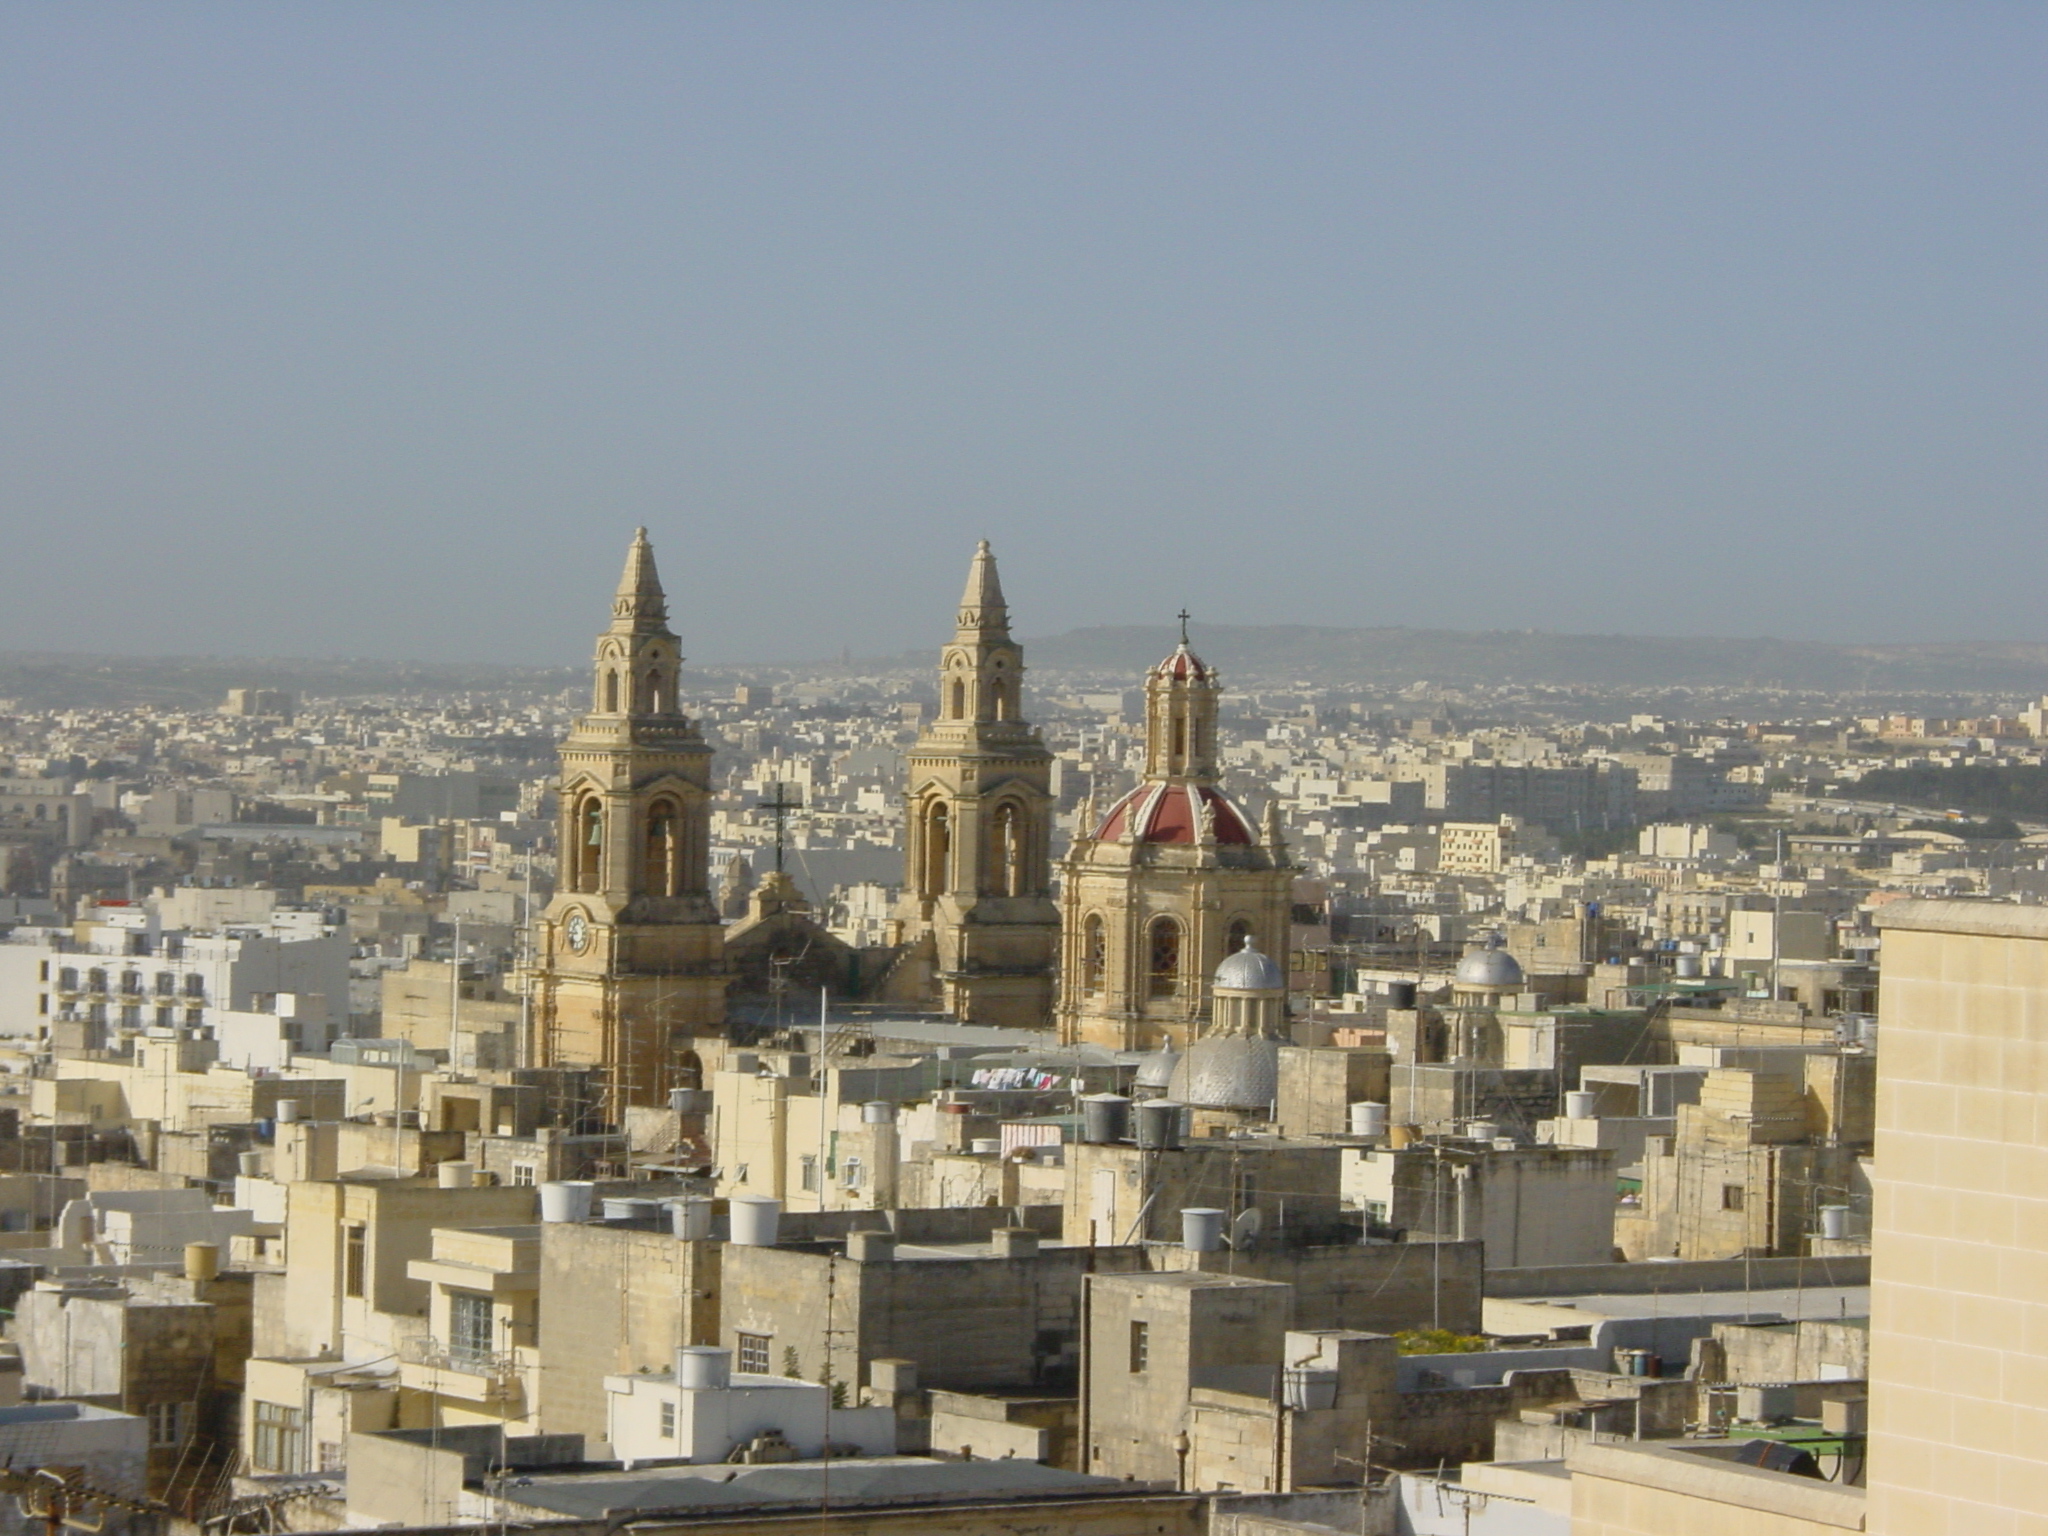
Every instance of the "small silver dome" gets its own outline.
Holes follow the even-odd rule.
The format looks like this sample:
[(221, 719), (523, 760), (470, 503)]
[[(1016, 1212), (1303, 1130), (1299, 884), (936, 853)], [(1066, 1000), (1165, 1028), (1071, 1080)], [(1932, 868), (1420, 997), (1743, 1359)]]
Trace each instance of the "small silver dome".
[(1204, 1108), (1268, 1109), (1277, 1097), (1279, 1043), (1268, 1038), (1206, 1037), (1192, 1043), (1172, 1076), (1171, 1097), (1181, 1102)]
[(1239, 991), (1285, 992), (1286, 976), (1272, 959), (1257, 949), (1248, 935), (1241, 949), (1225, 957), (1214, 972), (1213, 983), (1215, 987)]
[(1506, 988), (1520, 986), (1524, 980), (1522, 966), (1503, 948), (1487, 948), (1469, 952), (1458, 963), (1454, 977), (1454, 986), (1477, 988)]
[(1168, 1044), (1163, 1043), (1158, 1050), (1145, 1055), (1139, 1066), (1134, 1082), (1136, 1088), (1167, 1090), (1171, 1083), (1174, 1071), (1182, 1056)]

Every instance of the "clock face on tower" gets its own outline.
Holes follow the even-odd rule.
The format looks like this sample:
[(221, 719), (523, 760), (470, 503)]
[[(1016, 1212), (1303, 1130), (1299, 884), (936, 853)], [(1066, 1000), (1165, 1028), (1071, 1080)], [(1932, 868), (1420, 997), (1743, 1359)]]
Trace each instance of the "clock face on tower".
[(564, 922), (563, 929), (566, 941), (572, 950), (580, 955), (589, 948), (591, 940), (591, 927), (588, 915), (578, 908), (570, 912)]

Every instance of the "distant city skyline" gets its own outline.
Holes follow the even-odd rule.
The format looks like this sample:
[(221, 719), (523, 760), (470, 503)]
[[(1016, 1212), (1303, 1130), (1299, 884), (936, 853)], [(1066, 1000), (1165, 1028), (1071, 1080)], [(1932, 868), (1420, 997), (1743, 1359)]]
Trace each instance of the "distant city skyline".
[(928, 648), (977, 538), (995, 542), (1021, 636), (1196, 617), (1199, 621), (1887, 641), (2048, 639), (2036, 595), (2044, 491), (2042, 243), (2048, 12), (2016, 7), (1077, 5), (247, 7), (197, 3), (0, 9), (0, 530), (15, 579), (0, 615), (0, 649), (575, 663), (636, 523), (656, 539), (684, 652), (698, 662), (772, 662)]

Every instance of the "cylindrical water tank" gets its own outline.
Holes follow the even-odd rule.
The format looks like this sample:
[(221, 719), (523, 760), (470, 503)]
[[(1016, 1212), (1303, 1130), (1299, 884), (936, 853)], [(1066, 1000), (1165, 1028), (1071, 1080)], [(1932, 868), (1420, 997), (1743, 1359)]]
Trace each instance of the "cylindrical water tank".
[(262, 1172), (262, 1154), (257, 1151), (245, 1151), (238, 1154), (238, 1173), (244, 1177), (260, 1177)]
[(1848, 1221), (1849, 1209), (1846, 1205), (1822, 1205), (1819, 1210), (1822, 1237), (1826, 1239), (1842, 1239), (1848, 1237)]
[(1192, 1252), (1213, 1252), (1222, 1249), (1224, 1225), (1227, 1215), (1223, 1209), (1192, 1207), (1181, 1210), (1183, 1249)]
[(677, 1238), (689, 1240), (706, 1240), (712, 1235), (712, 1201), (704, 1197), (685, 1197), (669, 1203), (671, 1230)]
[(886, 1125), (895, 1122), (896, 1106), (892, 1101), (866, 1101), (862, 1107), (862, 1122), (869, 1125)]
[(1599, 1092), (1590, 1090), (1575, 1090), (1565, 1094), (1565, 1117), (1572, 1119), (1585, 1119), (1596, 1118)]
[(1376, 1138), (1385, 1137), (1388, 1125), (1388, 1106), (1384, 1103), (1372, 1101), (1355, 1101), (1348, 1106), (1350, 1132), (1355, 1135)]
[(1416, 1007), (1417, 997), (1417, 983), (1403, 981), (1394, 983), (1389, 986), (1387, 992), (1389, 1008), (1397, 1010), (1411, 1010)]
[(1464, 1132), (1468, 1137), (1475, 1140), (1490, 1142), (1497, 1136), (1498, 1130), (1496, 1123), (1487, 1119), (1475, 1119), (1467, 1122)]
[(1326, 1410), (1334, 1407), (1339, 1383), (1339, 1372), (1333, 1369), (1290, 1367), (1283, 1371), (1283, 1398), (1285, 1407), (1294, 1411)]
[(1000, 1150), (1000, 1139), (991, 1137), (971, 1139), (969, 1151), (976, 1155), (996, 1155)]
[(184, 1275), (187, 1280), (205, 1281), (217, 1278), (219, 1271), (219, 1249), (216, 1244), (207, 1242), (187, 1243), (184, 1248)]
[(466, 1161), (448, 1160), (437, 1165), (438, 1186), (444, 1189), (468, 1188), (474, 1185), (474, 1165)]
[(1697, 979), (1703, 974), (1703, 963), (1700, 955), (1681, 953), (1674, 958), (1674, 975), (1680, 979)]
[(1100, 1145), (1116, 1143), (1129, 1136), (1130, 1100), (1122, 1095), (1104, 1093), (1085, 1096), (1081, 1099), (1082, 1123), (1082, 1139), (1085, 1143)]
[(731, 1355), (729, 1350), (711, 1346), (684, 1346), (676, 1349), (674, 1372), (677, 1386), (692, 1389), (720, 1389), (730, 1385)]
[(603, 1219), (609, 1223), (645, 1224), (659, 1212), (659, 1202), (651, 1199), (628, 1197), (606, 1197), (602, 1203)]
[(1161, 1099), (1141, 1102), (1136, 1107), (1136, 1143), (1140, 1148), (1150, 1150), (1176, 1150), (1181, 1146), (1183, 1105), (1175, 1101)]
[(734, 1196), (729, 1203), (730, 1223), (730, 1241), (736, 1245), (751, 1246), (775, 1246), (778, 1236), (781, 1202), (771, 1197), (759, 1196)]
[(294, 1099), (281, 1099), (275, 1102), (273, 1118), (278, 1124), (287, 1124), (299, 1122), (301, 1114), (301, 1101)]
[(589, 1218), (595, 1185), (589, 1181), (544, 1182), (540, 1187), (541, 1218), (545, 1222), (580, 1222)]

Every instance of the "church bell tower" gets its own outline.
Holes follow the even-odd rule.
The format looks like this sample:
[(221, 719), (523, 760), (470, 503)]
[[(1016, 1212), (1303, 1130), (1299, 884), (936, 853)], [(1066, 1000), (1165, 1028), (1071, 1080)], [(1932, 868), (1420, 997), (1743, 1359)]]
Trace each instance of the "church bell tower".
[(970, 1023), (1042, 1029), (1050, 1022), (1060, 917), (1050, 895), (1051, 754), (1021, 713), (1023, 652), (1013, 637), (991, 547), (983, 540), (973, 558), (952, 641), (940, 653), (938, 713), (909, 753), (906, 798), (907, 857), (903, 921), (924, 1002)]
[(612, 606), (611, 622), (597, 640), (591, 710), (578, 719), (560, 748), (557, 890), (533, 932), (534, 1061), (541, 1065), (593, 1064), (606, 1070), (610, 1106), (665, 1104), (671, 1088), (699, 1086), (696, 1037), (717, 1034), (725, 1018), (722, 930), (709, 879), (710, 749), (678, 703), (679, 643), (668, 625), (666, 602), (644, 527), (636, 532)]

